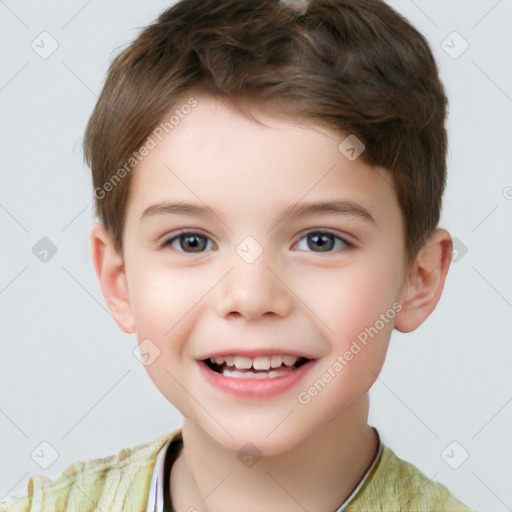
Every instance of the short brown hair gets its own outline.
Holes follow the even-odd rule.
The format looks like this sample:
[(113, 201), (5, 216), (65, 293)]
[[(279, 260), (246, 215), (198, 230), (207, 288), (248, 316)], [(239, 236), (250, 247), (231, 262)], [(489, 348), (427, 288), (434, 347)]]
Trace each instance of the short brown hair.
[(389, 170), (404, 219), (406, 248), (409, 257), (415, 254), (438, 223), (445, 184), (447, 140), (445, 124), (447, 102), (434, 58), (424, 37), (401, 16), (381, 0), (314, 0), (300, 16), (294, 13), (276, 0), (181, 0), (165, 12), (113, 61), (103, 89), (87, 127), (84, 143), (85, 157), (92, 171), (96, 214), (110, 234), (117, 250), (122, 254), (122, 240), (132, 168), (136, 167), (138, 152), (151, 133), (185, 92), (196, 89), (233, 103), (251, 101), (272, 102), (301, 118), (322, 123), (343, 133), (356, 135), (367, 147), (361, 157), (369, 164), (383, 166)]

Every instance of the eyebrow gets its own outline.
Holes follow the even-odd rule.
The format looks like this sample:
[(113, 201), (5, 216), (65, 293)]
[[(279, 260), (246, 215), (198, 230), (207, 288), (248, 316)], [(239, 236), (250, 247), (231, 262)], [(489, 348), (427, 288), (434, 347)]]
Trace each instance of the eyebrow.
[[(275, 225), (280, 222), (294, 220), (302, 217), (321, 214), (331, 214), (354, 217), (366, 222), (373, 224), (377, 224), (373, 216), (362, 206), (354, 202), (346, 200), (330, 200), (321, 202), (299, 203), (288, 205), (279, 213)], [(145, 209), (140, 218), (140, 222), (151, 217), (163, 215), (193, 215), (204, 218), (213, 215), (221, 219), (220, 213), (214, 209), (206, 206), (184, 201), (177, 202), (163, 202), (152, 205)]]

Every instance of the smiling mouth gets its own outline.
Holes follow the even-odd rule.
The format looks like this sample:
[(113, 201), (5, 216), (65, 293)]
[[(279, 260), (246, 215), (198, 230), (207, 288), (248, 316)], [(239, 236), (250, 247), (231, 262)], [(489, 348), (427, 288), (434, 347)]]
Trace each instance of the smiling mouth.
[(288, 375), (311, 360), (306, 358), (289, 355), (276, 355), (251, 358), (244, 356), (233, 356), (229, 355), (215, 357), (204, 360), (205, 364), (213, 371), (226, 377), (244, 379), (271, 379)]

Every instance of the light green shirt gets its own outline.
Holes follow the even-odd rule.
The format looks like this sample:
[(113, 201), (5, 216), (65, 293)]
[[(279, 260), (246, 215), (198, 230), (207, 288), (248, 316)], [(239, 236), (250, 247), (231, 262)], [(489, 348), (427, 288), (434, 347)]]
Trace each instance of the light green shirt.
[[(181, 435), (180, 431), (175, 431), (154, 441), (123, 450), (116, 455), (104, 458), (74, 463), (65, 470), (59, 478), (53, 481), (36, 474), (30, 479), (26, 494), (8, 499), (0, 504), (0, 512), (145, 512), (156, 458), (161, 449), (168, 441)], [(414, 466), (396, 457), (392, 450), (384, 446), (378, 461), (366, 476), (364, 482), (343, 510), (347, 512), (474, 512), (454, 498), (442, 484), (431, 481)]]

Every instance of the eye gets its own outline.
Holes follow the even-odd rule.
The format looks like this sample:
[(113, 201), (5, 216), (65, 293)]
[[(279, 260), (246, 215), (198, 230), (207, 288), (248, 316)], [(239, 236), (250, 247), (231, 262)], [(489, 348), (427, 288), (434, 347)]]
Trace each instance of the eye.
[(332, 252), (336, 249), (349, 249), (353, 247), (353, 245), (332, 233), (319, 231), (312, 231), (307, 234), (297, 242), (296, 246), (300, 250), (310, 252)]
[(214, 248), (215, 244), (207, 237), (199, 233), (193, 232), (181, 232), (179, 235), (169, 239), (162, 245), (166, 247), (170, 246), (180, 252), (191, 253), (200, 253)]

